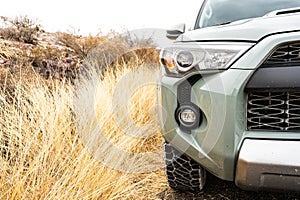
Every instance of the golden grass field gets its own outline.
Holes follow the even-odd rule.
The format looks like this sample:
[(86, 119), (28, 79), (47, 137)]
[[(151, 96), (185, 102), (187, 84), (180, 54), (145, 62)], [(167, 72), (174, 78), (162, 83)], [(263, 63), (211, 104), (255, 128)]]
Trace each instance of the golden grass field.
[[(131, 82), (127, 79), (127, 85), (122, 85), (126, 88), (138, 79), (146, 79), (157, 75), (157, 69), (142, 69), (147, 71), (132, 72), (132, 67), (124, 65), (114, 71), (108, 71), (101, 80), (96, 71), (91, 70), (91, 79), (81, 79), (77, 86), (52, 80), (45, 80), (37, 76), (33, 77), (29, 80), (21, 78), (12, 85), (2, 85), (0, 95), (0, 148), (1, 152), (0, 161), (0, 199), (157, 199), (157, 195), (167, 188), (167, 184), (163, 167), (163, 160), (161, 156), (161, 145), (162, 141), (156, 119), (155, 104), (155, 84), (149, 84), (134, 91), (128, 104), (129, 115), (135, 128), (128, 127), (124, 130), (118, 126), (112, 118), (113, 113), (111, 104), (114, 91), (119, 80), (127, 74), (131, 72)], [(145, 127), (148, 123), (152, 127), (150, 136), (133, 138), (128, 131), (136, 131), (138, 127)], [(99, 139), (98, 134), (109, 140), (116, 147), (123, 149), (124, 155), (117, 153)], [(155, 163), (140, 156), (148, 152), (154, 152), (158, 159)], [(94, 151), (95, 147), (102, 156), (97, 156)], [(92, 141), (93, 145), (85, 145), (88, 140)], [(116, 105), (114, 112), (119, 110)], [(147, 78), (142, 76), (147, 74)], [(124, 122), (129, 119), (124, 118)]]
[[(146, 62), (158, 62), (156, 50), (138, 49), (136, 53), (125, 54), (130, 50), (123, 37), (115, 33), (105, 36), (83, 37), (65, 33), (49, 33), (43, 32), (40, 25), (25, 16), (14, 19), (0, 17), (8, 25), (0, 29), (0, 199), (157, 199), (159, 194), (167, 188), (167, 183), (164, 172), (162, 148), (162, 140), (157, 119), (156, 105), (155, 82), (158, 74), (158, 67), (147, 68), (136, 68)], [(84, 59), (90, 59), (85, 67), (88, 75), (77, 79), (75, 74), (82, 74)], [(111, 64), (111, 69), (105, 70)], [(115, 62), (116, 57), (121, 60)]]

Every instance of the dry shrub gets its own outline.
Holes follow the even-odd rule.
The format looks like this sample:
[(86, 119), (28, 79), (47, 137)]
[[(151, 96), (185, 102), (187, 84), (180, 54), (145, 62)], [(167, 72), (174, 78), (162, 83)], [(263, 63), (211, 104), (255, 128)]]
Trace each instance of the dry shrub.
[[(167, 184), (162, 166), (161, 149), (160, 151), (161, 141), (158, 126), (155, 121), (149, 120), (155, 118), (153, 108), (155, 93), (154, 86), (150, 85), (141, 89), (130, 95), (129, 112), (135, 124), (144, 125), (151, 122), (155, 124), (152, 128), (153, 136), (137, 139), (127, 136), (135, 134), (119, 128), (112, 119), (111, 101), (116, 85), (127, 73), (132, 71), (132, 67), (124, 66), (113, 72), (107, 72), (104, 79), (99, 80), (99, 74), (93, 72), (89, 79), (82, 79), (75, 91), (72, 85), (60, 82), (50, 82), (51, 86), (42, 79), (37, 77), (33, 80), (29, 81), (25, 79), (15, 82), (14, 91), (10, 99), (2, 86), (0, 94), (0, 199), (157, 199), (157, 195), (165, 189)], [(91, 150), (86, 144), (84, 138), (92, 139), (92, 136), (101, 133), (111, 139), (115, 145), (136, 155), (141, 155), (140, 152), (158, 152), (155, 163), (151, 163), (142, 156), (131, 157), (132, 164), (122, 165), (127, 162), (128, 157), (118, 156), (102, 141), (97, 141), (97, 150), (105, 156), (106, 161), (118, 160), (114, 167), (123, 167), (121, 172), (103, 164), (103, 160), (97, 159)], [(152, 70), (141, 73), (137, 73), (136, 78), (143, 79), (142, 74), (154, 76), (156, 72)], [(128, 173), (131, 172), (140, 172), (148, 167), (150, 163), (154, 170), (147, 170), (143, 173)], [(134, 78), (131, 83), (127, 80), (127, 86), (134, 83)]]
[(63, 45), (73, 50), (81, 59), (85, 59), (92, 49), (93, 49), (100, 45), (106, 38), (107, 37), (96, 35), (98, 36), (90, 36), (86, 37), (78, 36), (74, 34), (64, 33), (58, 33), (58, 42)]
[(31, 44), (36, 44), (38, 35), (41, 31), (41, 25), (36, 22), (38, 21), (29, 18), (26, 16), (22, 16), (12, 19), (5, 17), (1, 16), (0, 19), (8, 26), (0, 30), (0, 35), (5, 39), (17, 41), (26, 43)]

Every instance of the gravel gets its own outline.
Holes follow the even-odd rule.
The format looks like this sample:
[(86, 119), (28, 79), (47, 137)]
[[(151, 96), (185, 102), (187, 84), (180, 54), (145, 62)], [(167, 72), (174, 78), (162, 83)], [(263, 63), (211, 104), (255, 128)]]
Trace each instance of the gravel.
[(249, 199), (253, 200), (257, 199), (280, 200), (290, 199), (294, 200), (298, 199), (300, 200), (300, 193), (291, 193), (269, 192), (262, 192), (244, 191), (235, 186), (233, 182), (224, 181), (217, 178), (209, 174), (208, 173), (206, 185), (203, 191), (197, 194), (189, 193), (177, 192), (171, 189), (167, 189), (158, 195), (158, 199), (165, 200), (211, 200), (209, 199), (216, 200), (232, 200), (230, 199), (239, 200), (237, 199), (245, 200)]

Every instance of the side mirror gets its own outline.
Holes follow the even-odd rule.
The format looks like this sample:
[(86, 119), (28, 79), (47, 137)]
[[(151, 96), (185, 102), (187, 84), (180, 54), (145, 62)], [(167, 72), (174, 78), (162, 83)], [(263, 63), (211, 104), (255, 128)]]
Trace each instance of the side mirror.
[(167, 37), (169, 39), (174, 40), (178, 38), (179, 36), (185, 32), (185, 24), (179, 24), (177, 25), (172, 28), (167, 30), (166, 38)]

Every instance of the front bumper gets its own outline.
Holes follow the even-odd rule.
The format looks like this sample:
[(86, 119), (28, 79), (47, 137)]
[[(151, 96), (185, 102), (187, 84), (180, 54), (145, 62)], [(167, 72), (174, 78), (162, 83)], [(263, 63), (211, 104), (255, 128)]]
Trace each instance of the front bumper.
[(201, 74), (201, 78), (191, 87), (190, 102), (200, 108), (202, 115), (202, 120), (201, 125), (197, 128), (192, 130), (188, 133), (181, 129), (176, 121), (176, 112), (178, 108), (178, 89), (186, 79), (172, 78), (163, 76), (161, 81), (160, 90), (161, 97), (159, 111), (162, 132), (165, 140), (176, 148), (190, 157), (203, 166), (207, 170), (216, 176), (222, 179), (232, 181), (234, 180), (234, 176), (235, 162), (240, 142), (245, 134), (245, 116), (246, 98), (243, 89), (248, 80), (252, 74), (252, 70), (246, 70), (230, 69), (220, 73), (208, 74)]
[(246, 139), (243, 143), (238, 157), (235, 182), (238, 187), (248, 190), (276, 190), (295, 191), (300, 192), (300, 158), (298, 154), (300, 151), (300, 141), (291, 141), (269, 140), (264, 140)]

